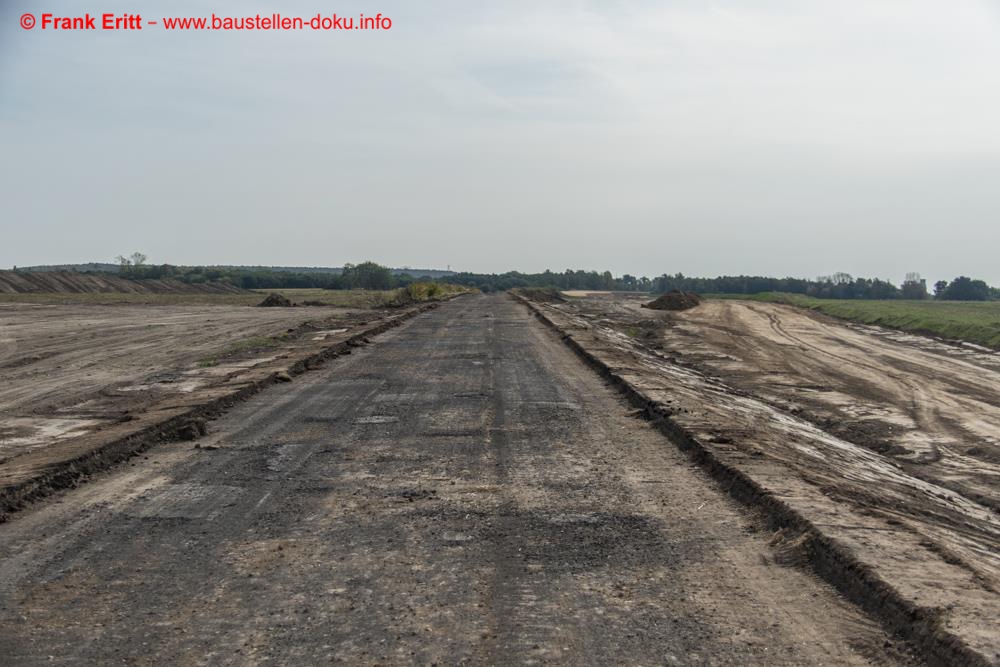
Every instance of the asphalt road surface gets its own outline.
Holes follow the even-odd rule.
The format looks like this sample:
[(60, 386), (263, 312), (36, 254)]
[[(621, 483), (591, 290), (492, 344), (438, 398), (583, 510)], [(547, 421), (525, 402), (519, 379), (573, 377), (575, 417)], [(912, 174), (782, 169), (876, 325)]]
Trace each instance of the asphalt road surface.
[(356, 664), (905, 664), (913, 661), (878, 625), (788, 558), (789, 550), (750, 513), (735, 504), (666, 439), (644, 422), (552, 333), (506, 296), (486, 294), (452, 301), (377, 338), (372, 344), (287, 384), (274, 387), (231, 410), (200, 442), (169, 444), (0, 524), (0, 664), (312, 664), (341, 661)]

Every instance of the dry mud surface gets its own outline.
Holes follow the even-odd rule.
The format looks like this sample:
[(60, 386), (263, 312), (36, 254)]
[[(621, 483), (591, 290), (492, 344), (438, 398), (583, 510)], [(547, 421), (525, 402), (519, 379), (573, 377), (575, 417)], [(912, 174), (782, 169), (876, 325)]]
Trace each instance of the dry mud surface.
[(716, 302), (677, 317), (663, 339), (667, 350), (724, 378), (727, 383), (749, 390), (845, 439), (887, 456), (909, 473), (950, 489), (996, 511), (1000, 511), (1000, 354), (938, 343), (925, 338), (871, 327), (850, 326), (820, 315), (776, 304)]
[(13, 516), (0, 530), (0, 653), (8, 664), (320, 664), (629, 664), (890, 665), (915, 663), (908, 648), (796, 562), (795, 549), (730, 497), (626, 403), (524, 307), (501, 295), (467, 297), (441, 305), (378, 337), (373, 345), (256, 395), (213, 424), (212, 434), (196, 443), (162, 444), (127, 466)]
[(575, 341), (670, 415), (670, 421), (725, 465), (744, 474), (801, 515), (854, 556), (911, 606), (913, 621), (958, 640), (986, 662), (1000, 659), (1000, 354), (870, 327), (854, 326), (787, 306), (752, 302), (714, 301), (682, 313), (654, 313), (640, 308), (641, 299), (601, 296), (537, 306)]
[[(272, 374), (308, 350), (336, 342), (385, 314), (328, 308), (294, 309), (264, 309), (235, 306), (52, 305), (0, 304), (0, 486), (13, 485), (115, 438), (119, 438)], [(246, 343), (277, 337), (263, 349), (245, 349)]]

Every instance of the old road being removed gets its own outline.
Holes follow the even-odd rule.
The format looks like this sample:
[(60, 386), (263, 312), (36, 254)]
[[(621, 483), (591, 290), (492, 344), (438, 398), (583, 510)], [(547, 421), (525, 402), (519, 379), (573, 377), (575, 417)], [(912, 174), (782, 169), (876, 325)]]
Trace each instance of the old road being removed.
[(697, 464), (646, 421), (523, 305), (503, 295), (476, 295), (443, 304), (374, 339), (374, 344), (248, 399), (211, 424), (211, 434), (195, 442), (159, 444), (123, 466), (12, 515), (0, 528), (0, 661), (4, 664), (181, 664), (456, 663), (875, 665), (922, 664), (918, 655), (812, 573), (766, 527), (766, 519), (732, 500)]

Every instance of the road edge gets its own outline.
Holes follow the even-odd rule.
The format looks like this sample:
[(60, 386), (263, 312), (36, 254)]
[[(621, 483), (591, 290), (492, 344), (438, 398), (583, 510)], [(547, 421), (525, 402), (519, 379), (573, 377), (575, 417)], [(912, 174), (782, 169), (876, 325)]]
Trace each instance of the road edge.
[(192, 406), (182, 413), (149, 425), (134, 433), (107, 441), (78, 456), (61, 461), (32, 477), (0, 488), (0, 523), (4, 522), (12, 515), (60, 491), (77, 487), (93, 475), (106, 471), (160, 443), (188, 439), (184, 432), (195, 426), (217, 418), (235, 405), (259, 393), (268, 387), (304, 373), (331, 359), (347, 354), (354, 348), (369, 344), (369, 339), (398, 326), (418, 315), (441, 306), (441, 302), (434, 302), (414, 307), (380, 320), (374, 325), (362, 329), (348, 338), (315, 352), (290, 361), (286, 369), (275, 371), (263, 379), (251, 382), (223, 395)]
[(565, 344), (636, 407), (642, 410), (646, 419), (676, 446), (687, 453), (732, 497), (744, 505), (760, 511), (773, 529), (791, 529), (800, 532), (803, 537), (802, 549), (812, 570), (847, 598), (878, 619), (889, 632), (901, 636), (924, 651), (930, 664), (979, 666), (988, 667), (995, 663), (942, 626), (935, 615), (928, 615), (926, 610), (914, 604), (880, 576), (868, 565), (800, 513), (756, 482), (749, 474), (722, 461), (692, 434), (671, 419), (669, 411), (626, 380), (603, 361), (573, 338), (572, 334), (555, 323), (533, 301), (512, 292), (511, 297), (523, 304), (544, 324), (558, 334)]

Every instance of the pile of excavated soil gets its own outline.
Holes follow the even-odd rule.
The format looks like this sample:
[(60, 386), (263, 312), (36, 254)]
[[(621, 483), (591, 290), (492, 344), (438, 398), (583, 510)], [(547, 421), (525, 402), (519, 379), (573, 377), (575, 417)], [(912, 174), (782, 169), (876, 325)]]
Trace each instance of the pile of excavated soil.
[(700, 297), (695, 293), (673, 290), (662, 295), (653, 301), (647, 304), (644, 303), (642, 307), (651, 309), (671, 311), (681, 311), (690, 309), (699, 305), (702, 301)]
[(287, 298), (277, 293), (270, 293), (262, 302), (258, 304), (258, 307), (292, 307), (294, 304)]
[(132, 280), (105, 274), (62, 271), (46, 272), (24, 272), (0, 271), (0, 293), (196, 293), (245, 293), (245, 290), (227, 283), (218, 282), (194, 284), (168, 279), (161, 280), (145, 279)]

